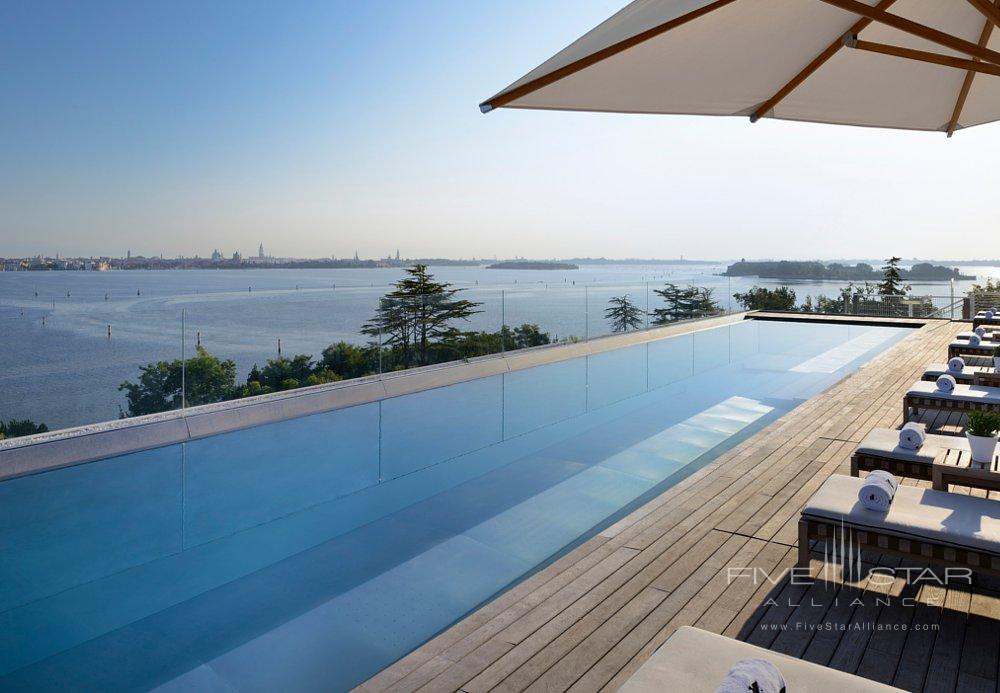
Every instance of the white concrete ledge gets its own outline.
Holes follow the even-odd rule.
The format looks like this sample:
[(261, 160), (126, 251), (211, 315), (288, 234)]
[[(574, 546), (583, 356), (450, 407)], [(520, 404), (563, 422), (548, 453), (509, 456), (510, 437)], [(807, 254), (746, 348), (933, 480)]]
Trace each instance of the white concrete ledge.
[(8, 440), (0, 442), (0, 480), (29, 475), (262, 425), (369, 403), (509, 372), (591, 355), (736, 323), (748, 316), (745, 312), (720, 317), (691, 321), (624, 334), (611, 335), (582, 342), (542, 346), (518, 351), (350, 380), (146, 416), (101, 423)]

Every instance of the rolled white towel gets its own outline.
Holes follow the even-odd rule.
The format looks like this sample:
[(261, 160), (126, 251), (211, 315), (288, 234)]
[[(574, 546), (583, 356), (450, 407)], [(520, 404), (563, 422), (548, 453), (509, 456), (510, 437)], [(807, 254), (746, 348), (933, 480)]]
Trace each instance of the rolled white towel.
[(924, 444), (926, 437), (926, 432), (923, 424), (915, 422), (908, 422), (899, 431), (899, 446), (908, 450), (917, 450)]
[(949, 393), (953, 392), (957, 383), (956, 379), (952, 375), (946, 374), (941, 374), (936, 381), (936, 387), (938, 391)]
[(883, 470), (877, 470), (870, 473), (859, 489), (858, 496), (859, 500), (864, 507), (873, 511), (884, 512), (888, 511), (899, 483), (894, 476)]
[[(744, 659), (736, 662), (731, 668), (727, 676), (716, 689), (716, 693), (745, 693), (755, 689), (761, 693), (784, 693), (786, 686), (785, 681), (778, 668), (769, 661), (762, 659)], [(705, 654), (710, 656), (710, 652)]]
[(965, 365), (966, 365), (964, 359), (960, 357), (952, 357), (948, 362), (948, 370), (951, 372), (959, 373), (963, 372)]
[(986, 331), (985, 327), (981, 326), (975, 328), (974, 332), (981, 338), (985, 337)]
[(969, 339), (969, 346), (978, 346), (981, 344), (982, 338), (977, 334), (973, 333)]

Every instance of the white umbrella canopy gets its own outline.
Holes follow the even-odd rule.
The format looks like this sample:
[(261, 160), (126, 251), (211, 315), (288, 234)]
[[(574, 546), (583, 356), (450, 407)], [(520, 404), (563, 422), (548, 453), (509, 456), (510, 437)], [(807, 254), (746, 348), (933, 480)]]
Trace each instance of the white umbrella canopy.
[(484, 113), (499, 107), (610, 112), (742, 116), (851, 125), (946, 132), (949, 136), (956, 130), (1000, 119), (1000, 30), (993, 31), (1000, 20), (1000, 0), (637, 0), (480, 106)]

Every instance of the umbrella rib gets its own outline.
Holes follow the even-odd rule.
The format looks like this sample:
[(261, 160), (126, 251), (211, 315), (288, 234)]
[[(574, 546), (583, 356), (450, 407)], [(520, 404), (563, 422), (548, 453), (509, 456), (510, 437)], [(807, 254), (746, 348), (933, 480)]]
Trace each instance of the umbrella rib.
[[(951, 138), (958, 125), (958, 122), (975, 78), (976, 71), (969, 70), (966, 74), (947, 128), (947, 137)], [(988, 44), (994, 25), (998, 23), (991, 14), (984, 12), (987, 18), (979, 40), (979, 45), (984, 46)], [(996, 5), (987, 5), (994, 14), (997, 12)], [(978, 9), (983, 10), (976, 2), (970, 0)], [(1000, 0), (995, 0), (999, 6)]]
[(642, 32), (575, 61), (506, 92), (502, 92), (490, 100), (480, 104), (481, 111), (485, 113), (514, 101), (606, 59), (687, 23), (735, 1), (736, 0), (716, 0), (707, 5)]
[[(771, 111), (795, 89), (844, 47), (841, 35), (770, 98), (764, 102), (751, 114), (750, 119), (752, 123), (757, 121)], [(852, 34), (857, 34), (875, 20), (864, 16), (856, 22), (848, 31)], [(884, 10), (893, 4), (896, 0), (882, 0), (875, 8), (879, 10)]]
[(998, 9), (996, 5), (990, 3), (989, 0), (967, 0), (972, 5), (982, 14), (988, 19), (987, 24), (1000, 25), (1000, 9)]
[(886, 44), (864, 41), (852, 37), (845, 39), (850, 47), (876, 53), (919, 61), (958, 69), (974, 73), (982, 73), (1000, 76), (1000, 65), (970, 59), (960, 58), (953, 56)]
[(863, 3), (856, 0), (821, 0), (826, 3), (855, 14), (872, 19), (880, 23), (968, 55), (978, 57), (982, 60), (996, 64), (1000, 64), (1000, 53), (986, 48), (947, 33)]

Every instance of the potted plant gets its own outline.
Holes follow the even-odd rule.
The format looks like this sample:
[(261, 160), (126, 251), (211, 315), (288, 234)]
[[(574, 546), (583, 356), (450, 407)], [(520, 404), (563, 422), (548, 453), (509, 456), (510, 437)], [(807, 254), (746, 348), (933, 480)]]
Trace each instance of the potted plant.
[(993, 459), (998, 439), (997, 432), (1000, 427), (1000, 416), (993, 413), (981, 412), (973, 412), (969, 414), (966, 429), (966, 434), (970, 447), (973, 462), (981, 464), (991, 464)]
[(993, 357), (995, 372), (1000, 373), (1000, 346), (994, 348), (993, 353)]

